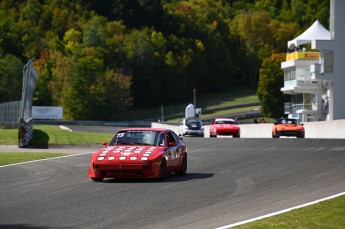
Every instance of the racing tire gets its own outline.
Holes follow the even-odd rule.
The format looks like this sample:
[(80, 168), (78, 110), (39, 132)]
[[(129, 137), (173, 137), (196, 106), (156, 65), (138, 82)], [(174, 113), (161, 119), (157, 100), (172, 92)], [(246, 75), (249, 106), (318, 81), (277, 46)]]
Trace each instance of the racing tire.
[(305, 138), (304, 133), (301, 133), (297, 135), (297, 138)]
[(159, 172), (160, 176), (159, 174), (159, 180), (164, 180), (167, 174), (167, 166), (165, 158), (163, 158), (160, 164)]
[(103, 181), (104, 178), (101, 178), (91, 177), (92, 180), (96, 182), (100, 182)]
[(274, 138), (279, 138), (280, 136), (279, 132), (276, 130), (276, 134), (271, 136), (274, 136)]
[(188, 165), (187, 160), (187, 155), (183, 157), (180, 169), (179, 170), (176, 174), (179, 175), (186, 175), (187, 173), (187, 163)]

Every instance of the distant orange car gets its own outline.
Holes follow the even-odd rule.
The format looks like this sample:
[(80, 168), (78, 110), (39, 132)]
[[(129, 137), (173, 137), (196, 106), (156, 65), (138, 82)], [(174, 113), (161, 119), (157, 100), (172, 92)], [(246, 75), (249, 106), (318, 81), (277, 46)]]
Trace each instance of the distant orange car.
[(281, 136), (294, 136), (298, 138), (304, 138), (305, 136), (305, 130), (303, 124), (300, 124), (298, 119), (284, 118), (282, 118), (278, 120), (277, 121), (272, 128), (272, 138), (278, 138)]

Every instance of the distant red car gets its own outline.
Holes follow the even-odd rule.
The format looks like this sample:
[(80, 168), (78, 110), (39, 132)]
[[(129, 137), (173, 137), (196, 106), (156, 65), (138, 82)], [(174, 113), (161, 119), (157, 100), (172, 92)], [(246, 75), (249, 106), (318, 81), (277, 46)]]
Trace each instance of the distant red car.
[(226, 118), (217, 118), (213, 120), (213, 121), (210, 125), (210, 137), (216, 137), (219, 135), (234, 136), (232, 137), (239, 138), (240, 136), (240, 128), (238, 124), (234, 119)]
[(172, 131), (167, 129), (149, 128), (128, 128), (120, 130), (108, 144), (103, 142), (104, 148), (97, 151), (92, 154), (88, 175), (93, 181), (101, 181), (105, 178), (157, 178), (164, 179), (168, 173), (172, 173), (185, 175), (187, 171), (187, 148), (184, 142)]

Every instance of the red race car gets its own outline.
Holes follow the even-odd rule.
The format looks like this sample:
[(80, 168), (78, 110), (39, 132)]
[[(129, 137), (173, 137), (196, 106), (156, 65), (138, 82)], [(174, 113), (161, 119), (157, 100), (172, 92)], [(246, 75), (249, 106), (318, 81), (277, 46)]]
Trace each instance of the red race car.
[(101, 181), (105, 178), (156, 178), (163, 179), (170, 173), (185, 175), (187, 171), (187, 148), (184, 142), (172, 131), (167, 129), (149, 128), (129, 128), (118, 131), (109, 144), (103, 142), (104, 148), (93, 153), (91, 159), (88, 175), (93, 181)]
[(210, 125), (210, 137), (216, 137), (219, 135), (223, 135), (232, 136), (236, 138), (239, 138), (240, 136), (240, 127), (239, 127), (237, 122), (233, 119), (227, 118), (217, 118), (213, 120), (213, 121)]

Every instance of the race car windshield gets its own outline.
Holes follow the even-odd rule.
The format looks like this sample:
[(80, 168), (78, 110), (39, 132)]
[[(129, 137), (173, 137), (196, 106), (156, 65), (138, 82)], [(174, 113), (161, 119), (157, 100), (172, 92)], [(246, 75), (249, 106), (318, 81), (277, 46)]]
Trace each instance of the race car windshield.
[(298, 121), (295, 119), (280, 119), (278, 123), (281, 124), (298, 124)]
[(199, 120), (187, 120), (186, 123), (187, 126), (190, 127), (201, 127), (202, 125), (201, 121)]
[(164, 132), (155, 131), (137, 130), (130, 130), (126, 131), (121, 131), (117, 133), (111, 141), (109, 145), (142, 145), (159, 146), (163, 146), (164, 144)]
[(216, 124), (236, 124), (235, 121), (229, 120), (218, 120), (217, 119)]

